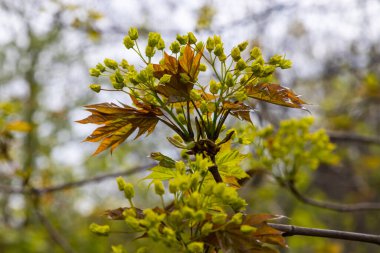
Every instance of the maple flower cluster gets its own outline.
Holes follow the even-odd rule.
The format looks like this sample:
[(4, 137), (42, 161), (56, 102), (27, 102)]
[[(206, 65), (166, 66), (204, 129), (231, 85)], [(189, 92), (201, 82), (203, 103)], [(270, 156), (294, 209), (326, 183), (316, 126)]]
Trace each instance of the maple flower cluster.
[[(146, 66), (138, 69), (124, 58), (120, 62), (107, 58), (89, 71), (92, 77), (107, 77), (112, 87), (103, 88), (101, 84), (91, 84), (90, 88), (96, 92), (112, 90), (126, 93), (134, 105), (109, 103), (92, 104), (85, 107), (92, 114), (77, 122), (85, 124), (90, 123), (99, 125), (85, 141), (100, 142), (94, 156), (108, 149), (112, 151), (134, 134), (134, 139), (153, 132), (159, 121), (175, 132), (174, 136), (168, 137), (168, 141), (183, 152), (184, 161), (177, 161), (158, 152), (151, 154), (151, 158), (157, 161), (158, 165), (150, 169), (151, 173), (144, 179), (151, 180), (154, 190), (161, 200), (162, 206), (143, 210), (133, 205), (134, 188), (121, 177), (117, 178), (118, 189), (122, 191), (130, 206), (107, 211), (111, 219), (125, 221), (127, 231), (141, 234), (178, 252), (188, 252), (193, 253), (227, 251), (233, 249), (237, 252), (277, 252), (267, 244), (286, 246), (281, 232), (267, 225), (267, 221), (278, 217), (270, 214), (244, 215), (246, 203), (237, 193), (241, 180), (250, 176), (239, 165), (247, 157), (236, 149), (231, 149), (231, 141), (236, 134), (234, 130), (226, 128), (224, 124), (229, 115), (252, 124), (250, 113), (255, 107), (255, 101), (261, 101), (292, 108), (304, 109), (305, 102), (291, 90), (278, 84), (271, 83), (276, 68), (285, 69), (291, 67), (291, 62), (280, 55), (274, 55), (266, 62), (258, 46), (248, 50), (248, 42), (244, 41), (227, 52), (220, 37), (215, 35), (208, 38), (205, 42), (199, 41), (193, 33), (178, 35), (166, 51), (165, 42), (159, 33), (150, 32), (145, 50), (141, 50), (138, 41), (139, 35), (137, 28), (131, 28), (123, 41), (125, 48), (134, 51)], [(110, 227), (92, 224), (89, 229), (100, 235), (109, 235)], [(213, 74), (208, 83), (199, 82), (199, 73), (208, 70)], [(122, 245), (113, 247), (114, 252), (124, 252)], [(163, 56), (157, 64), (152, 62), (158, 54)], [(171, 203), (165, 203), (164, 196), (170, 196)]]

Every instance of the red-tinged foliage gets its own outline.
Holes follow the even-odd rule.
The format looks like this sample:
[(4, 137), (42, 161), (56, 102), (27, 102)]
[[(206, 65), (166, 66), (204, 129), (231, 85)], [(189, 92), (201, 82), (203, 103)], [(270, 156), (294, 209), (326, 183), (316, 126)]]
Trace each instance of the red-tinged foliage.
[[(164, 55), (164, 59), (162, 64), (153, 64), (154, 76), (159, 79), (166, 74), (171, 75), (170, 83), (160, 84), (157, 86), (156, 91), (161, 94), (168, 98), (168, 102), (172, 103), (175, 102), (188, 101), (189, 99), (190, 92), (193, 87), (199, 73), (199, 68), (200, 62), (202, 55), (202, 51), (195, 54), (192, 48), (188, 45), (187, 45), (182, 55), (178, 61), (175, 57), (168, 55), (165, 51)], [(188, 77), (184, 79), (184, 75)]]
[(250, 112), (254, 109), (252, 107), (247, 105), (242, 102), (236, 102), (234, 103), (226, 101), (223, 104), (223, 108), (227, 110), (230, 110), (231, 115), (239, 119), (240, 120), (244, 120), (249, 122), (252, 123), (250, 116)]
[(133, 98), (138, 109), (125, 105), (119, 106), (113, 103), (104, 103), (85, 106), (88, 111), (92, 113), (91, 115), (84, 119), (77, 121), (79, 123), (86, 124), (90, 123), (104, 125), (95, 129), (91, 135), (87, 137), (84, 141), (95, 142), (101, 142), (98, 148), (93, 155), (96, 155), (110, 147), (111, 152), (122, 143), (138, 129), (138, 132), (135, 138), (136, 139), (145, 133), (150, 134), (154, 129), (159, 120), (158, 116), (162, 115), (160, 110), (149, 105), (142, 104)]
[(307, 103), (300, 99), (298, 95), (296, 95), (293, 91), (288, 88), (281, 86), (277, 84), (267, 83), (261, 83), (254, 85), (248, 85), (246, 88), (247, 95), (250, 97), (270, 103), (293, 108), (306, 109), (302, 106)]

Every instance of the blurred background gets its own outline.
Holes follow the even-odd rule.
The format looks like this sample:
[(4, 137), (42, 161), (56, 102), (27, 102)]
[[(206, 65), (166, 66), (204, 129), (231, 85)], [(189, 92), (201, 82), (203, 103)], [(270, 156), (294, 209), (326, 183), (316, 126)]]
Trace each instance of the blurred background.
[[(110, 252), (112, 243), (125, 243), (132, 253), (138, 242), (127, 243), (126, 239), (132, 237), (115, 232), (108, 238), (95, 237), (87, 228), (91, 222), (108, 223), (103, 211), (128, 205), (118, 190), (114, 178), (120, 174), (140, 186), (145, 184), (137, 181), (152, 162), (147, 156), (152, 152), (173, 153), (165, 138), (165, 128), (146, 138), (124, 144), (111, 155), (107, 153), (91, 157), (97, 145), (81, 142), (92, 130), (90, 126), (74, 123), (86, 115), (82, 106), (90, 103), (128, 101), (125, 95), (103, 92), (96, 94), (88, 89), (88, 85), (96, 81), (88, 76), (88, 70), (106, 57), (120, 61), (122, 57), (139, 66), (138, 59), (124, 48), (122, 41), (131, 26), (139, 27), (140, 37), (146, 37), (149, 31), (160, 32), (166, 41), (173, 41), (176, 35), (193, 31), (200, 40), (215, 34), (221, 35), (227, 52), (235, 44), (247, 40), (261, 47), (265, 56), (281, 53), (293, 61), (293, 69), (282, 71), (277, 76), (280, 84), (296, 91), (310, 104), (308, 108), (315, 119), (315, 128), (325, 128), (336, 145), (341, 162), (333, 166), (324, 165), (304, 178), (300, 190), (310, 198), (339, 203), (380, 202), (380, 15), (380, 0), (301, 1), (281, 0), (190, 1), (80, 0), (73, 1), (55, 0), (1, 0), (0, 8), (0, 252)], [(249, 201), (249, 210), (253, 212), (268, 212), (287, 216), (294, 225), (345, 230), (377, 234), (380, 226), (379, 211), (339, 212), (314, 207), (298, 201), (291, 193), (273, 182), (257, 175), (243, 187), (242, 193)], [(317, 238), (294, 237), (288, 239), (289, 247), (281, 252), (319, 252), (330, 253), (353, 252), (376, 252), (379, 248), (367, 244)], [(251, 115), (257, 123), (278, 126), (280, 121), (287, 118), (310, 116), (307, 112), (260, 104), (259, 109)], [(155, 200), (142, 187), (137, 202), (140, 207), (152, 206)]]

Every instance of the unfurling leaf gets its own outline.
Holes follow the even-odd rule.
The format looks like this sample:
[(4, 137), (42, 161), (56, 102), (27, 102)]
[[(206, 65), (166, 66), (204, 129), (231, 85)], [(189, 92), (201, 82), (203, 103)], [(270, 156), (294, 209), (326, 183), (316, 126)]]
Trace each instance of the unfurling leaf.
[(253, 124), (250, 117), (250, 113), (253, 109), (252, 107), (245, 104), (241, 102), (237, 102), (233, 103), (227, 101), (223, 103), (223, 108), (227, 110), (230, 110), (231, 115), (239, 119), (240, 120), (244, 120), (249, 122)]
[(154, 129), (159, 119), (158, 116), (162, 115), (160, 110), (136, 101), (135, 103), (138, 109), (125, 105), (119, 106), (113, 103), (104, 103), (85, 106), (90, 113), (93, 113), (85, 119), (83, 119), (76, 122), (84, 124), (90, 123), (104, 125), (95, 129), (91, 135), (87, 137), (84, 141), (95, 142), (101, 142), (98, 148), (93, 155), (96, 155), (110, 147), (111, 152), (122, 143), (138, 129), (138, 132), (135, 139), (146, 133), (149, 135)]
[(185, 101), (189, 100), (190, 96), (190, 92), (192, 89), (199, 73), (200, 60), (202, 55), (202, 51), (200, 51), (194, 56), (194, 50), (189, 46), (191, 45), (186, 45), (183, 55), (178, 60), (174, 57), (164, 53), (163, 63), (159, 64), (153, 64), (154, 75), (157, 79), (161, 79), (165, 75), (170, 75), (171, 77), (169, 82), (160, 84), (156, 87), (157, 92), (167, 97), (169, 103)]
[(168, 168), (175, 168), (175, 160), (167, 156), (166, 156), (159, 152), (153, 152), (152, 154), (151, 152), (150, 158), (155, 159), (153, 160), (159, 161), (159, 165)]
[(302, 105), (307, 104), (302, 100), (291, 90), (289, 88), (283, 87), (277, 84), (265, 83), (261, 83), (254, 85), (248, 85), (246, 88), (247, 96), (260, 100), (271, 103), (287, 107), (305, 109)]

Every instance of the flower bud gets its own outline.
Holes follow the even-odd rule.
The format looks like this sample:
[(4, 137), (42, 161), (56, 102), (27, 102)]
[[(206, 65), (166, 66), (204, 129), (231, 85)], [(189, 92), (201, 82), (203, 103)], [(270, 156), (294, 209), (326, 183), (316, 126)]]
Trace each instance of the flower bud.
[(243, 233), (248, 234), (256, 231), (258, 229), (249, 225), (243, 225), (240, 227), (240, 231)]
[(201, 63), (199, 66), (198, 70), (202, 72), (206, 71), (207, 69), (206, 65)]
[(281, 55), (275, 54), (277, 55), (274, 55), (270, 58), (268, 63), (272, 65), (275, 65), (280, 64), (283, 58)]
[(250, 54), (251, 58), (255, 59), (261, 56), (262, 56), (262, 54), (260, 48), (256, 47), (254, 47), (250, 52)]
[(211, 37), (210, 36), (207, 40), (206, 45), (206, 49), (211, 52), (213, 49), (214, 51), (215, 46), (215, 42), (213, 38)]
[(240, 48), (240, 51), (244, 51), (247, 47), (248, 45), (248, 41), (245, 41), (239, 44), (238, 45), (239, 50)]
[(178, 42), (182, 45), (183, 45), (187, 44), (188, 40), (188, 36), (186, 35), (180, 36), (182, 35), (177, 34), (176, 38)]
[(224, 52), (223, 45), (221, 44), (217, 44), (214, 51), (215, 56), (222, 56), (220, 55), (224, 54)]
[(265, 67), (264, 65), (263, 74), (262, 72), (261, 77), (266, 77), (274, 73), (275, 69), (275, 66), (271, 65), (266, 65)]
[(118, 63), (114, 60), (107, 58), (105, 58), (104, 60), (104, 64), (109, 68), (112, 69), (114, 69), (114, 70), (118, 68)]
[(201, 234), (205, 236), (206, 236), (211, 232), (213, 228), (213, 224), (209, 222), (207, 222), (202, 226), (201, 230)]
[(239, 60), (240, 59), (241, 59), (240, 51), (239, 47), (234, 47), (231, 51), (231, 56), (235, 62)]
[(100, 63), (99, 62), (96, 66), (96, 70), (97, 69), (102, 73), (106, 70), (105, 66)]
[(190, 99), (194, 101), (199, 101), (201, 99), (201, 95), (195, 90), (193, 88), (190, 92)]
[(118, 84), (119, 83), (123, 84), (124, 82), (124, 78), (122, 74), (121, 74), (119, 70), (116, 70), (115, 73), (115, 80)]
[(116, 181), (118, 185), (119, 190), (122, 191), (124, 190), (126, 183), (124, 179), (120, 176), (116, 178)]
[(186, 125), (187, 123), (186, 119), (183, 113), (181, 113), (177, 115), (178, 120), (181, 124)]
[(138, 34), (138, 29), (134, 27), (131, 27), (128, 32), (128, 34), (132, 41), (133, 40), (137, 40), (139, 35)]
[(112, 250), (112, 253), (126, 253), (125, 249), (124, 249), (123, 245), (119, 244), (121, 245), (113, 245), (111, 246)]
[(280, 63), (280, 68), (283, 69), (287, 69), (292, 67), (292, 62), (289, 60), (287, 60), (283, 59)]
[(246, 62), (242, 59), (240, 59), (236, 64), (236, 69), (240, 70), (240, 71), (244, 70), (247, 66)]
[(162, 182), (163, 181), (158, 180), (154, 180), (154, 185), (155, 193), (158, 195), (162, 196), (165, 192), (164, 186)]
[(99, 225), (95, 223), (91, 223), (89, 227), (90, 231), (98, 235), (103, 236), (108, 236), (110, 229), (111, 228), (107, 225)]
[(170, 82), (172, 76), (168, 74), (164, 74), (160, 79), (160, 83), (165, 84)]
[(212, 216), (212, 221), (214, 224), (221, 225), (225, 223), (226, 222), (227, 214), (225, 213), (217, 213)]
[(227, 57), (224, 53), (218, 56), (219, 61), (223, 62), (226, 61)]
[(126, 183), (124, 186), (124, 194), (127, 199), (131, 200), (134, 196), (134, 194), (135, 194), (133, 185), (130, 183)]
[(163, 39), (161, 37), (158, 43), (157, 42), (156, 48), (159, 50), (163, 50), (165, 47), (165, 43)]
[(221, 84), (218, 82), (217, 82), (213, 79), (211, 79), (210, 84), (209, 82), (210, 87), (209, 89), (212, 94), (214, 94), (218, 93), (219, 89), (221, 88)]
[(233, 215), (230, 221), (231, 221), (231, 223), (238, 225), (240, 225), (242, 223), (243, 215), (242, 213), (237, 213)]
[(225, 84), (229, 87), (230, 87), (234, 86), (235, 82), (232, 74), (231, 73), (227, 73), (226, 78)]
[(148, 35), (148, 46), (154, 48), (158, 43), (161, 37), (162, 36), (158, 33), (154, 32), (150, 32)]
[(155, 54), (155, 48), (151, 46), (148, 45), (146, 48), (145, 53), (146, 56), (150, 58), (154, 56)]
[(202, 51), (204, 47), (204, 43), (201, 41), (197, 43), (195, 47), (195, 50), (198, 52)]
[(213, 36), (215, 44), (215, 45), (222, 44), (221, 37), (217, 35), (215, 35)]
[(178, 184), (176, 180), (173, 179), (169, 181), (169, 192), (173, 194), (177, 192), (178, 190)]
[(127, 60), (123, 59), (122, 60), (120, 64), (120, 66), (124, 69), (128, 69), (129, 65), (130, 66)]
[(184, 218), (189, 219), (193, 218), (193, 217), (195, 213), (193, 209), (187, 206), (184, 206), (181, 210), (182, 215), (183, 213)]
[(101, 85), (99, 84), (92, 84), (88, 87), (90, 87), (90, 89), (97, 93), (99, 93), (101, 89)]
[(195, 36), (192, 32), (189, 32), (188, 35), (188, 42), (191, 44), (195, 44), (197, 42), (197, 38)]
[(188, 244), (187, 247), (190, 253), (202, 253), (204, 248), (204, 243), (202, 242), (192, 242)]
[(180, 45), (178, 41), (174, 41), (170, 46), (170, 51), (171, 49), (172, 53), (177, 54), (180, 50)]
[(203, 222), (206, 218), (206, 214), (203, 210), (199, 210), (195, 212), (194, 217), (195, 221), (199, 222)]
[(95, 77), (99, 77), (100, 73), (101, 74), (100, 70), (99, 70), (96, 68), (91, 68), (89, 71), (89, 73), (90, 75)]
[(141, 229), (140, 225), (140, 221), (134, 217), (130, 216), (128, 216), (123, 220), (126, 222), (127, 226), (129, 226), (132, 230), (139, 231)]
[(132, 40), (130, 36), (125, 36), (123, 42), (124, 46), (128, 49), (130, 49), (134, 47), (135, 46), (135, 42)]
[(213, 191), (214, 195), (218, 197), (222, 197), (222, 196), (224, 192), (226, 187), (224, 183), (219, 183), (215, 185), (214, 184)]

